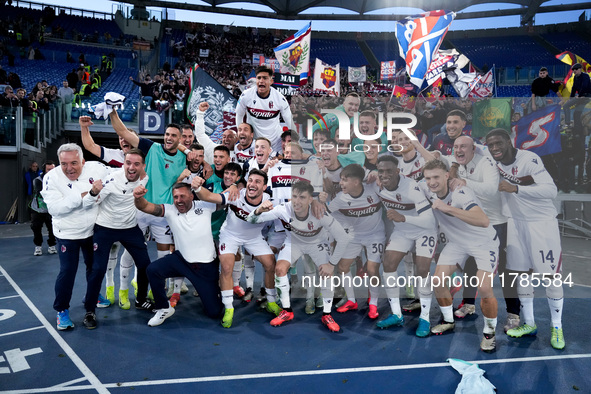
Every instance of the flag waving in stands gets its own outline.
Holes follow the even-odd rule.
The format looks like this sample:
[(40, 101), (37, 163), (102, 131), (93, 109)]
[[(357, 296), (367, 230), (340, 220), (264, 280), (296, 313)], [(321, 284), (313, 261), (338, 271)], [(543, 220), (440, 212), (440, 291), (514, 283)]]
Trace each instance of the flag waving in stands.
[(425, 76), (432, 60), (437, 56), (437, 52), (443, 40), (448, 29), (456, 14), (454, 12), (443, 10), (436, 10), (419, 15), (408, 17), (402, 22), (397, 22), (395, 32), (399, 47), (400, 56), (405, 60), (406, 66), (406, 70), (410, 78), (411, 83), (419, 89), (422, 87)]
[(311, 22), (309, 24), (287, 39), (274, 49), (275, 55), (281, 66), (281, 72), (300, 76), (300, 86), (306, 85), (308, 79), (309, 73), (310, 39), (311, 41)]
[[(565, 51), (555, 56), (557, 59), (571, 66), (576, 63), (581, 63), (583, 71), (587, 73), (591, 72), (591, 65), (583, 59), (577, 55), (569, 51)], [(564, 80), (564, 84), (559, 88), (559, 92), (562, 97), (570, 97), (574, 76), (572, 70), (569, 70)]]
[(339, 63), (335, 66), (330, 65), (323, 62), (317, 58), (315, 64), (314, 77), (313, 90), (321, 90), (331, 92), (337, 96), (341, 95), (340, 94), (340, 68)]

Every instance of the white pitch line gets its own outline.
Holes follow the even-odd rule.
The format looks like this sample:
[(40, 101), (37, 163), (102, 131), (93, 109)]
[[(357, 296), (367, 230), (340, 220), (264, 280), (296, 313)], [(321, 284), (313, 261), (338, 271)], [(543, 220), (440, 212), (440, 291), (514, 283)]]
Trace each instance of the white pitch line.
[(100, 393), (110, 393), (107, 389), (92, 372), (68, 344), (58, 333), (56, 329), (49, 322), (17, 284), (4, 269), (0, 264), (0, 271), (6, 278), (27, 305), (59, 345), (70, 358), (90, 383), (95, 390)]
[(0, 297), (0, 300), (3, 300), (13, 298), (17, 298), (21, 296), (17, 294), (17, 295), (6, 296), (4, 297)]
[[(259, 374), (248, 374), (191, 378), (157, 380), (151, 381), (124, 382), (103, 384), (105, 388), (113, 388), (178, 384), (227, 381), (232, 380), (262, 379), (266, 378), (289, 377), (351, 373), (378, 372), (400, 370), (409, 370), (429, 368), (451, 367), (450, 363), (444, 362), (442, 363), (429, 363), (387, 366), (365, 367), (318, 370), (296, 371), (283, 372)], [(490, 360), (485, 360), (467, 361), (476, 364), (497, 364), (511, 362), (526, 362), (549, 361), (568, 359), (572, 359), (591, 358), (591, 354), (575, 354), (571, 355), (545, 356), (533, 357), (513, 358)], [(43, 392), (59, 392), (89, 389), (95, 389), (92, 385), (70, 386), (65, 386), (59, 385), (54, 387), (9, 391), (12, 393), (29, 394)], [(74, 381), (68, 383), (74, 383)]]
[(591, 285), (587, 285), (581, 284), (573, 283), (573, 286), (585, 287), (586, 288), (591, 288)]
[[(151, 381), (144, 381), (104, 384), (108, 388), (170, 384), (179, 384), (221, 381), (251, 379), (302, 376), (311, 375), (322, 375), (348, 373), (374, 372), (428, 368), (451, 367), (449, 363), (445, 362), (443, 363), (431, 363), (385, 366), (348, 368), (321, 370), (296, 371), (260, 374), (248, 374), (221, 376), (215, 376), (195, 378), (171, 379)], [(470, 363), (481, 364), (495, 364), (511, 362), (528, 362), (570, 359), (591, 358), (591, 354), (575, 354), (571, 355), (547, 356), (532, 357), (469, 361)]]
[[(54, 388), (58, 388), (63, 389), (64, 387), (68, 387), (74, 384), (84, 381), (86, 381), (86, 378), (82, 377), (82, 378), (75, 379), (70, 381), (61, 383), (51, 387)], [(92, 388), (92, 386), (83, 386), (86, 387)]]
[(7, 333), (0, 334), (0, 337), (5, 336), (22, 333), (44, 328), (44, 326), (39, 326), (37, 327), (29, 328), (11, 332)]

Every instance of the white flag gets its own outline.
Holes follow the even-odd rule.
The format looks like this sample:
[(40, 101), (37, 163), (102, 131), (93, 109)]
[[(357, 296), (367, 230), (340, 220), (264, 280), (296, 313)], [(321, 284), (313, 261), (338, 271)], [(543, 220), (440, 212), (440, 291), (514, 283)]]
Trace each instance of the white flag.
[(367, 67), (364, 66), (360, 67), (348, 67), (348, 82), (352, 83), (355, 82), (361, 83), (366, 82), (366, 68)]
[(313, 90), (321, 90), (331, 92), (337, 96), (340, 95), (340, 65), (338, 64), (335, 66), (330, 65), (323, 62), (317, 58), (315, 64), (314, 77)]
[(309, 73), (310, 39), (311, 41), (311, 23), (310, 23), (293, 35), (288, 38), (278, 46), (274, 50), (276, 58), (281, 67), (279, 72), (300, 76), (300, 85), (305, 85), (308, 79)]

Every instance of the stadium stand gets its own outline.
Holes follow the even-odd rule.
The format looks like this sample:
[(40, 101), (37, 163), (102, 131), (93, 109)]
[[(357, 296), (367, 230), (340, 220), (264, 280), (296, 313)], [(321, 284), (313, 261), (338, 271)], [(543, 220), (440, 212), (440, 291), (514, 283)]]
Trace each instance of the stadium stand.
[(311, 38), (311, 59), (313, 60), (318, 57), (326, 63), (333, 65), (340, 64), (341, 67), (351, 66), (356, 67), (365, 65), (369, 63), (356, 42), (353, 40), (340, 40), (318, 39)]

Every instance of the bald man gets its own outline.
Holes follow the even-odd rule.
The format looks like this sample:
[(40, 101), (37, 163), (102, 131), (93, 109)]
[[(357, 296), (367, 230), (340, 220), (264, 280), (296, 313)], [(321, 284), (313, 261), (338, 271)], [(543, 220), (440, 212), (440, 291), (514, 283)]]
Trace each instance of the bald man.
[[(454, 189), (461, 186), (468, 186), (480, 201), (483, 209), (497, 233), (500, 241), (499, 265), (498, 269), (499, 273), (505, 272), (506, 258), (505, 253), (507, 225), (507, 219), (502, 213), (502, 205), (500, 193), (498, 187), (500, 176), (494, 162), (487, 151), (476, 147), (472, 138), (468, 136), (460, 136), (455, 139), (453, 147), (454, 156), (449, 156), (454, 166), (458, 166), (457, 171), (457, 177), (450, 179), (450, 187)], [(519, 326), (519, 318), (520, 304), (515, 286), (511, 287), (511, 283), (505, 282), (503, 292), (507, 308), (507, 320), (504, 326), (505, 331)], [(475, 312), (475, 305), (476, 289), (465, 286), (463, 300), (455, 314), (456, 318), (463, 318)], [(476, 273), (476, 264), (471, 257), (466, 263), (465, 270), (468, 277)]]

